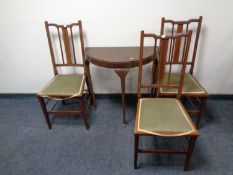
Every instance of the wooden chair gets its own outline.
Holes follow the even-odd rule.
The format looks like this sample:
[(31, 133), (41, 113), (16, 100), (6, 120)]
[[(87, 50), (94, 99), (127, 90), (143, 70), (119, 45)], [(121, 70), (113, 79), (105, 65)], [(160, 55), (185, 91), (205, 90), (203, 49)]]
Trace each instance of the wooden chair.
[[(199, 135), (199, 133), (185, 109), (180, 101), (181, 93), (183, 85), (186, 65), (191, 36), (191, 31), (187, 33), (170, 36), (158, 36), (154, 34), (147, 34), (143, 31), (141, 32), (140, 53), (138, 88), (138, 100), (134, 134), (135, 138), (134, 149), (134, 168), (137, 168), (138, 153), (156, 153), (179, 154), (185, 154), (186, 158), (184, 166), (184, 170), (187, 170), (189, 165), (196, 140)], [(160, 53), (158, 57), (157, 81), (153, 84), (149, 83), (142, 83), (142, 66), (144, 46), (144, 39), (153, 38), (155, 41), (155, 48), (159, 40), (160, 44)], [(170, 149), (164, 149), (160, 148), (156, 149), (152, 148), (139, 148), (139, 136), (147, 136), (159, 138), (163, 137), (170, 138), (185, 139), (186, 142), (183, 149), (178, 150)], [(183, 43), (183, 50), (182, 63), (176, 68), (172, 63), (174, 59), (174, 47), (177, 40), (181, 40)], [(159, 88), (173, 89), (177, 89), (177, 94), (176, 98), (159, 98)], [(151, 97), (142, 98), (142, 89), (150, 89), (152, 88), (156, 88), (156, 97)], [(172, 72), (174, 72), (175, 70), (179, 78), (178, 84), (171, 81)]]
[[(67, 25), (60, 25), (46, 22), (45, 20), (45, 25), (52, 62), (54, 74), (54, 78), (40, 91), (37, 95), (49, 129), (53, 128), (52, 127), (49, 117), (50, 114), (54, 114), (58, 115), (62, 114), (71, 115), (77, 114), (81, 115), (85, 125), (88, 130), (89, 126), (87, 117), (86, 110), (90, 103), (85, 104), (87, 98), (87, 94), (89, 94), (91, 99), (91, 103), (95, 105), (95, 99), (93, 89), (92, 90), (91, 78), (88, 73), (85, 64), (85, 54), (83, 36), (82, 25), (81, 21)], [(80, 110), (59, 110), (55, 109), (57, 102), (61, 101), (63, 105), (66, 104), (67, 99), (76, 99), (80, 105)], [(48, 111), (48, 105), (51, 99), (56, 101), (55, 105), (50, 109)], [(71, 73), (67, 74), (68, 70), (60, 70), (66, 68), (64, 69), (72, 68)], [(87, 91), (84, 89), (86, 81), (87, 87)], [(80, 54), (81, 59), (77, 59), (78, 54)], [(77, 52), (79, 47), (80, 53)], [(79, 71), (79, 73), (76, 72)]]
[[(202, 16), (201, 16), (197, 19), (192, 19), (185, 21), (177, 21), (165, 19), (163, 16), (161, 23), (161, 35), (168, 34), (174, 34), (179, 33), (186, 32), (191, 29), (193, 33), (190, 45), (190, 50), (188, 59), (187, 64), (190, 68), (189, 67), (189, 72), (185, 74), (184, 85), (182, 92), (182, 97), (186, 97), (184, 98), (188, 100), (190, 108), (186, 110), (191, 114), (196, 114), (197, 119), (196, 120), (196, 127), (199, 128), (200, 123), (205, 106), (206, 101), (208, 94), (206, 91), (200, 84), (194, 76), (193, 73), (195, 63), (198, 44), (202, 21)], [(174, 57), (174, 63), (178, 64), (182, 64), (181, 60), (179, 60), (180, 53), (181, 55), (182, 53), (182, 49), (180, 44), (181, 42), (179, 38), (175, 44)], [(174, 89), (170, 89), (166, 91), (161, 90), (161, 95), (168, 96), (173, 96), (177, 94), (177, 91)], [(171, 81), (175, 81), (176, 77), (175, 75), (171, 77), (175, 80)]]

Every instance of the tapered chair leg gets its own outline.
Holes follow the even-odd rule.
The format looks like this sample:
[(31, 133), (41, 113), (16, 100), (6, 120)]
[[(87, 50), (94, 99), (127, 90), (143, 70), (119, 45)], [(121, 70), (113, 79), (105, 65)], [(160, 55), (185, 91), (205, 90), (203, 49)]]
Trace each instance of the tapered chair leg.
[(96, 109), (96, 105), (94, 92), (92, 84), (90, 70), (89, 66), (89, 62), (87, 61), (85, 62), (86, 74), (87, 74), (86, 81), (89, 93), (91, 97), (91, 105), (95, 105), (94, 106)]
[[(156, 81), (156, 77), (155, 73), (156, 75), (157, 66), (157, 62), (154, 58), (153, 63), (152, 67), (153, 65), (152, 69), (151, 84), (154, 84)], [(155, 94), (156, 88), (151, 88), (151, 96), (153, 97)]]
[(46, 106), (44, 102), (44, 98), (38, 95), (37, 97), (38, 97), (42, 110), (47, 124), (49, 129), (53, 128), (52, 127), (49, 117), (49, 115), (48, 115)]
[(191, 160), (192, 155), (195, 145), (197, 137), (191, 137), (189, 141), (188, 149), (188, 153), (186, 155), (186, 159), (184, 165), (184, 171), (187, 171)]
[(83, 99), (80, 99), (80, 104), (81, 112), (81, 116), (84, 122), (85, 126), (88, 131), (89, 127), (87, 116), (85, 107)]
[(91, 99), (90, 103), (91, 101), (91, 105), (93, 105), (95, 109), (96, 107), (95, 98), (94, 93), (93, 95), (89, 85), (88, 78), (86, 78), (86, 82), (89, 95), (90, 95), (90, 101)]
[(206, 101), (206, 97), (203, 97), (199, 100), (201, 101), (199, 113), (198, 112), (196, 123), (196, 127), (198, 130), (200, 126), (200, 122), (202, 118), (202, 117), (205, 107)]
[(138, 151), (139, 139), (139, 135), (135, 135), (135, 139), (134, 150), (134, 169), (137, 169), (137, 163), (138, 155)]

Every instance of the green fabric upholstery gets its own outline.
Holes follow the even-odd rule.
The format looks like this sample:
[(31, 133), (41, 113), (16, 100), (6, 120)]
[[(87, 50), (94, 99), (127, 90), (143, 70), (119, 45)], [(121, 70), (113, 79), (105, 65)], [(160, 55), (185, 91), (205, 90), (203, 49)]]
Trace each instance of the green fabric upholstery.
[[(156, 135), (171, 136), (178, 136), (185, 135), (191, 133), (196, 130), (194, 129), (192, 125), (188, 115), (182, 108), (182, 107), (178, 100), (173, 98), (144, 98), (139, 101), (138, 120), (138, 130), (141, 131), (152, 134)], [(161, 134), (161, 133), (165, 133), (166, 134)]]
[[(191, 74), (187, 73), (185, 75), (184, 83), (182, 91), (182, 93), (205, 93), (205, 91), (198, 83), (193, 77)], [(176, 73), (172, 73), (170, 77), (170, 84), (175, 84), (177, 85), (179, 83), (180, 79), (180, 74)], [(176, 88), (161, 88), (161, 93), (177, 93), (178, 91), (178, 89)], [(166, 74), (165, 77), (165, 81), (167, 77), (167, 75)]]
[(54, 95), (60, 96), (58, 95), (65, 96), (81, 96), (82, 94), (83, 89), (85, 81), (85, 76), (82, 74), (70, 74), (68, 75), (58, 75), (53, 78), (41, 92), (40, 94), (43, 96), (56, 96)]

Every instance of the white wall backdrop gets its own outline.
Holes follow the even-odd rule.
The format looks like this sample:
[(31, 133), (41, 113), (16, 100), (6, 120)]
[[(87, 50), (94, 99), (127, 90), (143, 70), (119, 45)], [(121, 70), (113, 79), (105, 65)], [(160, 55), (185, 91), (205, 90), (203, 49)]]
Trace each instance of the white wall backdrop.
[[(151, 32), (159, 33), (161, 17), (179, 19), (198, 18), (201, 14), (204, 18), (195, 68), (195, 74), (197, 78), (210, 94), (233, 94), (233, 14), (232, 10), (233, 4), (232, 0), (144, 0), (38, 0), (1, 0), (0, 11), (0, 93), (34, 93), (38, 91), (52, 78), (53, 74), (49, 50), (43, 21), (47, 20), (51, 22), (68, 23), (82, 19), (85, 36), (85, 46), (139, 46), (140, 29)], [(120, 92), (120, 82), (113, 70), (97, 67), (91, 64), (91, 71), (95, 93), (116, 93)], [(137, 68), (132, 69), (127, 77), (126, 90), (129, 94), (136, 92), (137, 76)]]

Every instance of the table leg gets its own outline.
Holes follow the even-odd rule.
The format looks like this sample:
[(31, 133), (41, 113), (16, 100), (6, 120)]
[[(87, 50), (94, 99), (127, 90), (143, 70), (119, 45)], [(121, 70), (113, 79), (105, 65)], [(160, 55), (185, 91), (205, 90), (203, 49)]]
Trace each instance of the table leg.
[(86, 80), (88, 88), (88, 89), (91, 96), (91, 104), (95, 106), (93, 107), (96, 107), (95, 97), (92, 84), (90, 71), (89, 67), (89, 63), (87, 60), (85, 63), (86, 68), (87, 82)]
[(120, 70), (115, 70), (116, 74), (120, 77), (121, 81), (121, 85), (122, 101), (122, 124), (125, 128), (126, 124), (125, 119), (125, 80), (126, 76), (129, 71), (129, 69), (118, 69)]

